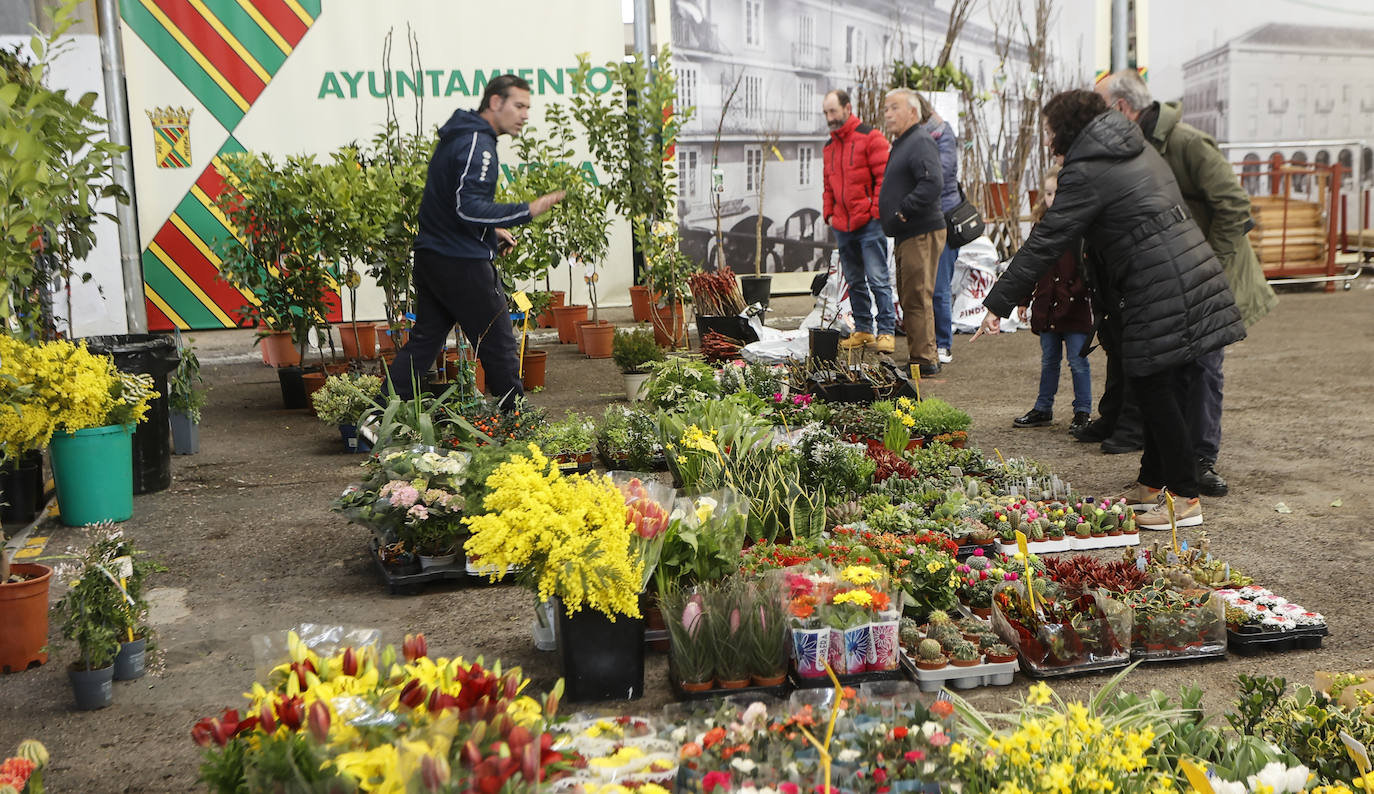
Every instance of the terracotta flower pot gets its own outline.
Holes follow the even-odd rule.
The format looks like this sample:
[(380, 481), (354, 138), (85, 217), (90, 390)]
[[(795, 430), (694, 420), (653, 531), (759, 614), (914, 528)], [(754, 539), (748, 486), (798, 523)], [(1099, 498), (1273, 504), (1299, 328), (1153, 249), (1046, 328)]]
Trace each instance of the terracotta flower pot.
[(313, 416), (316, 412), (312, 396), (323, 387), (328, 376), (327, 372), (321, 371), (303, 372), (302, 379), (305, 387), (308, 409)]
[(565, 344), (572, 344), (577, 342), (575, 323), (586, 320), (587, 316), (588, 306), (584, 304), (562, 306), (552, 309), (560, 343)]
[(0, 583), (0, 623), (6, 627), (0, 634), (0, 672), (19, 672), (35, 665), (46, 663), (49, 622), (49, 591), (52, 569), (43, 565), (27, 563), (11, 563), (11, 573), (33, 577), (24, 581), (12, 583)]
[(475, 386), (478, 391), (484, 393), (486, 392), (485, 373), (480, 360), (478, 360), (475, 365)]
[(574, 322), (574, 332), (575, 340), (579, 353), (586, 354), (585, 342), (583, 335), (583, 331), (585, 327), (599, 324), (599, 321), (595, 321), (586, 319)]
[(966, 660), (950, 659), (949, 664), (956, 667), (969, 667), (976, 666), (981, 663), (981, 659)]
[(375, 324), (375, 330), (374, 334), (377, 344), (380, 353), (395, 352), (396, 348), (389, 333), (390, 328), (388, 324), (384, 322)]
[(746, 679), (720, 681), (720, 687), (724, 689), (741, 689), (747, 687), (750, 682), (750, 678), (744, 678)]
[(1007, 656), (997, 656), (990, 653), (985, 654), (985, 658), (988, 663), (1001, 663), (1012, 662), (1017, 659), (1017, 655), (1014, 653)]
[(931, 662), (922, 660), (918, 658), (915, 663), (918, 668), (924, 670), (937, 670), (942, 669), (947, 666), (948, 661), (943, 659), (938, 661)]
[(377, 330), (375, 325), (371, 323), (355, 323), (351, 322), (335, 326), (339, 333), (341, 343), (345, 357), (351, 359), (361, 358), (366, 359), (374, 359), (377, 354)]
[(607, 321), (582, 326), (584, 352), (590, 359), (606, 359), (612, 357), (613, 340), (616, 326)]
[(266, 352), (268, 364), (274, 367), (295, 366), (300, 364), (300, 354), (293, 341), (290, 331), (278, 331), (263, 337), (260, 343)]
[(771, 687), (781, 685), (786, 677), (785, 673), (775, 676), (769, 677), (751, 676), (752, 685), (762, 687)]
[(523, 360), (523, 367), (522, 386), (527, 390), (544, 387), (547, 361), (547, 352), (543, 350), (526, 349)]
[(713, 687), (714, 681), (694, 682), (684, 682), (678, 683), (683, 691), (695, 693), (708, 691)]
[(651, 322), (652, 312), (653, 303), (648, 286), (636, 285), (629, 288), (632, 312), (634, 322), (639, 323)]
[(653, 325), (656, 342), (662, 347), (677, 349), (683, 347), (685, 343), (685, 313), (681, 303), (674, 303), (669, 305), (653, 307)]

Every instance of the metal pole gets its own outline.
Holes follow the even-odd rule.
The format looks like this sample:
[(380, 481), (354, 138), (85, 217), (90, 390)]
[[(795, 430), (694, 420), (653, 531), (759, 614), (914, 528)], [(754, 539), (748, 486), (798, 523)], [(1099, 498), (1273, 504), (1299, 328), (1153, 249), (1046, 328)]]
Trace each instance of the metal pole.
[(1113, 0), (1112, 7), (1112, 71), (1128, 68), (1129, 0)]
[(650, 24), (652, 0), (634, 0), (634, 50), (643, 63), (647, 65), (651, 63), (654, 51)]
[(145, 333), (147, 329), (146, 309), (135, 203), (132, 170), (131, 141), (120, 27), (119, 0), (97, 0), (97, 23), (100, 43), (105, 101), (110, 141), (126, 148), (115, 161), (114, 180), (129, 195), (129, 202), (115, 205), (119, 235), (124, 304), (129, 333)]

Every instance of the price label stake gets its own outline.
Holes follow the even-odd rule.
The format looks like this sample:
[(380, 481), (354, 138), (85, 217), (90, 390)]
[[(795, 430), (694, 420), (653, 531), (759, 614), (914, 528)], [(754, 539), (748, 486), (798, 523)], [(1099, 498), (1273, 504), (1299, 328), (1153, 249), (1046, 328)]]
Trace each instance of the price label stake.
[(1030, 606), (1033, 611), (1036, 609), (1036, 601), (1033, 586), (1033, 567), (1031, 562), (1027, 544), (1027, 537), (1022, 531), (1017, 530), (1015, 534), (1018, 549), (1023, 556), (1025, 564), (1027, 593)]
[(520, 358), (518, 372), (519, 376), (523, 379), (523, 367), (529, 320), (529, 313), (532, 308), (532, 303), (526, 293), (522, 290), (514, 293), (512, 297), (514, 304), (523, 316), (520, 349)]
[(1189, 782), (1198, 794), (1214, 794), (1214, 790), (1205, 772), (1193, 762), (1183, 757), (1180, 761), (1180, 766)]

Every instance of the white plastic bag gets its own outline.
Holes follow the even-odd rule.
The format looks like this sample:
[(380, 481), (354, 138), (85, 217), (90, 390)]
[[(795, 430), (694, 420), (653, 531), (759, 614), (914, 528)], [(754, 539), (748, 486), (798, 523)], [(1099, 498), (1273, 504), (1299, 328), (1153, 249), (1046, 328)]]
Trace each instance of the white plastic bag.
[[(998, 276), (1005, 268), (1005, 263), (999, 263), (996, 249), (990, 239), (983, 236), (960, 248), (955, 264), (951, 285), (952, 305), (951, 310), (953, 330), (959, 333), (973, 333), (980, 327), (986, 312), (983, 302)], [(1014, 332), (1019, 326), (1014, 313), (1011, 317), (1003, 319), (1001, 326), (1002, 332)]]

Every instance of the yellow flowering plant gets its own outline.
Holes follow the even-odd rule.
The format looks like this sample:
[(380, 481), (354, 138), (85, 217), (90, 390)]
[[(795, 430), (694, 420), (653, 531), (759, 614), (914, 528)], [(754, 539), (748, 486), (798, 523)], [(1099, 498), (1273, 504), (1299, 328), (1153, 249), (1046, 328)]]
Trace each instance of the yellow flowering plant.
[(511, 566), (518, 567), (541, 601), (557, 596), (569, 616), (587, 606), (614, 619), (619, 615), (640, 618), (638, 596), (643, 587), (643, 562), (631, 541), (634, 534), (622, 493), (606, 475), (563, 475), (535, 444), (529, 444), (529, 455), (516, 455), (496, 469), (485, 482), (489, 492), (483, 502), (485, 513), (464, 518), (471, 533), (463, 548), (499, 571)]
[(328, 655), (321, 654), (290, 632), (289, 657), (244, 695), (248, 706), (199, 720), (190, 732), (193, 740), (206, 750), (199, 778), (214, 792), (267, 791), (356, 791), (386, 794), (421, 791), (536, 792), (572, 771), (572, 755), (554, 748), (553, 724), (562, 692), (561, 681), (542, 699), (524, 693), (529, 683), (518, 668), (503, 671), (499, 662), (491, 667), (454, 658), (430, 658), (424, 636), (407, 636), (400, 653), (392, 645), (378, 653), (375, 647), (349, 647)]
[(59, 340), (37, 344), (30, 344), (0, 333), (0, 445), (7, 457), (47, 446), (54, 432), (69, 432), (115, 424), (136, 424), (146, 415), (149, 403), (156, 395), (150, 376), (119, 373), (110, 357), (91, 354), (84, 345)]

